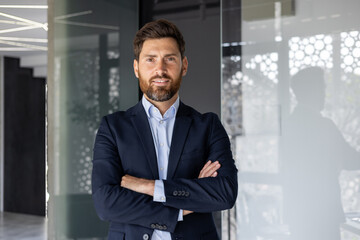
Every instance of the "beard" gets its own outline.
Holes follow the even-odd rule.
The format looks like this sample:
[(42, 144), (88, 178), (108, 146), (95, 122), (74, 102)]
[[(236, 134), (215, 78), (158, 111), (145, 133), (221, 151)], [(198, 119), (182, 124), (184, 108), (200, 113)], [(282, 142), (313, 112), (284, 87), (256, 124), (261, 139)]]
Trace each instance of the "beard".
[[(181, 81), (182, 79), (182, 70), (178, 77), (174, 80), (171, 78), (165, 73), (160, 76), (158, 75), (152, 77), (148, 80), (142, 78), (140, 72), (139, 73), (139, 83), (141, 91), (151, 100), (159, 102), (162, 102), (170, 100), (179, 90)], [(164, 87), (151, 85), (151, 81), (155, 79), (159, 79), (160, 78), (169, 79), (170, 81), (170, 85)]]

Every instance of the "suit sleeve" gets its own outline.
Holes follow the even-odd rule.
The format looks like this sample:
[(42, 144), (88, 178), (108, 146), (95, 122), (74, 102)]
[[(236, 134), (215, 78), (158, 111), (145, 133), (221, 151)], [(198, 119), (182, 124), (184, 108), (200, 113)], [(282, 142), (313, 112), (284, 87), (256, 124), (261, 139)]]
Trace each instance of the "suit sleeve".
[(101, 123), (95, 139), (93, 160), (92, 181), (92, 194), (95, 208), (100, 218), (107, 221), (139, 225), (148, 228), (170, 231), (168, 232), (173, 232), (177, 224), (179, 210), (172, 207), (165, 206), (161, 203), (153, 201), (152, 197), (123, 188), (120, 185), (121, 179), (124, 173), (114, 138), (110, 130), (108, 122), (105, 116)]
[(198, 179), (178, 179), (164, 180), (165, 193), (166, 197), (166, 201), (164, 205), (180, 209), (190, 210), (196, 212), (210, 212), (228, 209), (232, 207), (236, 200), (238, 190), (237, 177), (237, 171), (230, 148), (230, 142), (225, 130), (217, 116), (214, 114), (208, 141), (208, 159), (214, 161), (218, 160), (220, 162), (221, 166), (218, 172), (218, 176)]

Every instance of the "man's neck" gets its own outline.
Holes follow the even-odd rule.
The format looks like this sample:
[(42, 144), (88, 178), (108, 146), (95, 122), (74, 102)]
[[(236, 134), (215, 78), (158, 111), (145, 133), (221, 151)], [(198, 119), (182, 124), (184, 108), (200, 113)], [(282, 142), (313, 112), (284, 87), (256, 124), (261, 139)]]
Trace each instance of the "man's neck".
[(172, 98), (166, 101), (161, 102), (152, 100), (147, 97), (146, 94), (144, 94), (145, 98), (157, 108), (158, 108), (162, 116), (163, 116), (168, 109), (174, 104), (178, 97), (178, 93), (176, 93)]

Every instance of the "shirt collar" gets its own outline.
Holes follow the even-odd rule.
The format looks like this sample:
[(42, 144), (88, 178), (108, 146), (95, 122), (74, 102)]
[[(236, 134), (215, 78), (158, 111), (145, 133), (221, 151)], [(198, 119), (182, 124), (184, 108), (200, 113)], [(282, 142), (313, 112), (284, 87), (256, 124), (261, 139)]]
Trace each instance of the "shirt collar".
[(144, 95), (143, 94), (142, 100), (142, 104), (149, 119), (150, 118), (152, 117), (164, 119), (171, 118), (173, 118), (176, 114), (179, 107), (179, 102), (180, 104), (179, 97), (177, 97), (177, 98), (173, 105), (165, 112), (164, 116), (161, 116), (161, 114), (159, 110), (150, 102), (148, 101)]

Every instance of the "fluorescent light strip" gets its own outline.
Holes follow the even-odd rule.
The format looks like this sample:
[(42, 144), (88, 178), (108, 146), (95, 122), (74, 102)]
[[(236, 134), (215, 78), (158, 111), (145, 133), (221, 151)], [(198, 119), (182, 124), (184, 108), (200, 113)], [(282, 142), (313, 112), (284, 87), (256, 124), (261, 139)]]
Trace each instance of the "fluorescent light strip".
[(86, 11), (75, 13), (65, 15), (56, 17), (53, 19), (57, 20), (60, 20), (73, 17), (85, 15), (93, 13), (91, 12), (93, 11), (89, 10), (87, 11)]
[(42, 27), (45, 31), (48, 31), (48, 23), (44, 23)]
[(22, 22), (24, 22), (37, 26), (44, 27), (44, 24), (38, 22), (32, 21), (28, 19), (26, 19), (12, 15), (3, 13), (0, 12), (0, 16), (2, 16), (13, 19), (18, 20)]
[(46, 43), (49, 41), (47, 39), (33, 38), (27, 38), (11, 37), (0, 37), (0, 40), (8, 40), (12, 41), (29, 42)]
[(5, 47), (0, 47), (0, 52), (5, 51), (12, 51), (10, 52), (17, 51), (34, 51), (34, 49), (22, 48), (15, 48), (7, 47), (9, 48)]
[(32, 29), (41, 28), (41, 26), (36, 26), (32, 25), (30, 26), (15, 28), (0, 30), (0, 34), (4, 33), (13, 32), (22, 31)]
[(35, 9), (46, 9), (49, 7), (46, 5), (0, 5), (0, 8), (17, 8), (21, 9), (19, 8)]
[(60, 23), (62, 23), (70, 25), (81, 26), (86, 27), (99, 28), (115, 30), (119, 30), (119, 27), (115, 26), (107, 25), (94, 24), (90, 24), (78, 22), (69, 21), (61, 20), (55, 20), (55, 22)]
[(0, 19), (0, 23), (10, 24), (17, 25), (29, 25), (31, 24), (23, 22), (15, 21), (1, 20)]
[(20, 43), (8, 41), (0, 40), (0, 44), (1, 43), (9, 45), (23, 47), (37, 50), (46, 51), (47, 51), (47, 47), (45, 47), (29, 44)]

